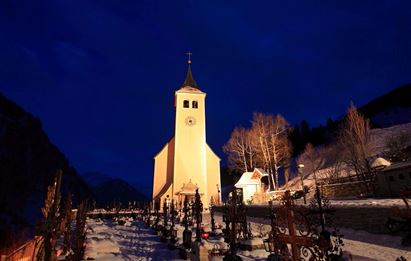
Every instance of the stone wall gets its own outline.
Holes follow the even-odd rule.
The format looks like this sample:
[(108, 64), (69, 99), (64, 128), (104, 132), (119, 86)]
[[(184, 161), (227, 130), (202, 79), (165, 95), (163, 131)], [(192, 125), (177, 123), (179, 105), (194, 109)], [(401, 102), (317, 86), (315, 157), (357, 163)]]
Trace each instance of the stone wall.
[[(333, 220), (334, 225), (338, 228), (348, 228), (356, 230), (361, 230), (377, 234), (389, 234), (389, 231), (386, 229), (385, 224), (388, 218), (391, 214), (391, 207), (369, 207), (365, 206), (353, 207), (339, 206), (341, 207), (335, 207), (336, 211), (334, 215)], [(267, 217), (268, 213), (268, 206), (247, 206), (247, 215), (251, 217)], [(221, 212), (221, 208), (217, 211)], [(269, 222), (267, 219), (267, 224)]]
[(370, 188), (366, 188), (371, 185), (367, 182), (359, 181), (354, 181), (356, 182), (343, 183), (333, 184), (329, 184), (320, 186), (321, 194), (326, 197), (331, 199), (336, 198), (341, 198), (358, 197), (366, 191), (368, 191), (372, 189)]

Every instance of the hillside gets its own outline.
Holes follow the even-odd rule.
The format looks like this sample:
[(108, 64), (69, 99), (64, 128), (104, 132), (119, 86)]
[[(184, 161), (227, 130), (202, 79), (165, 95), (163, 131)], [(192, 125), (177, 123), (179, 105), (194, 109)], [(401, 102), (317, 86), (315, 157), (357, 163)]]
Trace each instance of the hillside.
[(86, 172), (82, 174), (81, 175), (84, 180), (89, 186), (94, 187), (98, 186), (105, 182), (112, 180), (113, 178), (109, 176), (103, 174), (97, 171), (89, 171), (91, 172)]
[(30, 234), (33, 230), (34, 221), (41, 217), (40, 210), (44, 200), (47, 186), (52, 182), (56, 169), (63, 169), (62, 186), (63, 196), (69, 192), (73, 194), (73, 198), (75, 203), (83, 199), (91, 197), (92, 193), (89, 187), (82, 179), (55, 145), (51, 143), (47, 135), (43, 130), (39, 119), (26, 112), (20, 107), (0, 94), (0, 210), (0, 241), (5, 240), (13, 232), (26, 230)]
[(146, 201), (147, 197), (125, 181), (121, 179), (113, 179), (102, 183), (94, 188), (94, 192), (96, 197), (96, 201), (99, 206), (104, 207), (111, 203), (116, 202), (121, 202), (124, 207), (130, 202), (139, 201)]
[[(370, 121), (372, 128), (385, 128), (401, 124), (410, 123), (411, 121), (411, 84), (406, 84), (370, 101), (366, 104), (357, 109)], [(298, 156), (303, 151), (306, 144), (311, 143), (315, 146), (322, 145), (326, 145), (333, 142), (339, 127), (345, 115), (340, 118), (334, 120), (329, 118), (325, 124), (315, 127), (311, 127), (308, 122), (304, 120), (294, 126), (293, 131), (290, 135), (290, 137), (293, 147), (293, 156)]]
[(405, 123), (411, 122), (411, 84), (407, 84), (391, 91), (390, 92), (372, 100), (365, 105), (359, 108), (359, 109), (365, 116), (371, 120), (373, 127), (383, 128)]
[[(398, 136), (402, 133), (411, 133), (411, 123), (405, 123), (392, 126), (385, 128), (375, 128), (371, 130), (371, 137), (372, 135), (374, 149), (373, 158), (379, 157), (383, 156), (386, 146), (387, 141), (392, 137)], [(301, 185), (300, 176), (297, 175), (297, 173), (294, 173), (294, 177), (286, 184), (283, 185), (282, 189), (300, 189)], [(308, 187), (312, 191), (314, 191), (314, 178), (312, 173), (303, 172), (304, 176), (304, 185)], [(326, 178), (327, 176), (326, 170), (329, 166), (328, 162), (333, 160), (327, 159), (325, 164), (316, 174), (318, 178)], [(339, 177), (347, 175), (347, 172), (342, 167)], [(411, 139), (408, 143), (403, 145), (411, 146)]]

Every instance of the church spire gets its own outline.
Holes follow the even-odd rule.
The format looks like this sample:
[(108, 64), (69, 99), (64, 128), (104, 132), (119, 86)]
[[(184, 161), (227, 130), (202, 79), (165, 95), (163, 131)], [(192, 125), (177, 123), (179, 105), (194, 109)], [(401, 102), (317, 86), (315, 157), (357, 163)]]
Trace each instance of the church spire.
[(188, 55), (188, 69), (187, 73), (186, 78), (182, 86), (180, 87), (184, 87), (188, 86), (194, 88), (199, 89), (199, 88), (196, 82), (193, 77), (191, 69), (191, 62), (192, 64), (191, 57), (192, 53), (190, 52), (185, 53)]

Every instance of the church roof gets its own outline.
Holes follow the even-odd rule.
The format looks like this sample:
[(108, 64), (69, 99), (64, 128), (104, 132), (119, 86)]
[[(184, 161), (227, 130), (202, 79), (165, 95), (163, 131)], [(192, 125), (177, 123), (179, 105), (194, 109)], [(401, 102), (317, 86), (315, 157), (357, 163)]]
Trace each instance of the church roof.
[(188, 68), (186, 77), (184, 82), (181, 87), (182, 88), (187, 87), (191, 87), (199, 90), (199, 88), (192, 74), (191, 67), (191, 60), (188, 64)]

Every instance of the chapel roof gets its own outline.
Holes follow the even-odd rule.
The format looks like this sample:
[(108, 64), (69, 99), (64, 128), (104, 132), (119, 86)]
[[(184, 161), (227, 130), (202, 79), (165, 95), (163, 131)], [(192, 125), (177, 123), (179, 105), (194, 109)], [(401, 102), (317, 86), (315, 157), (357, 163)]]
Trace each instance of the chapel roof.
[(253, 172), (246, 172), (244, 173), (243, 173), (239, 180), (235, 185), (235, 187), (240, 188), (249, 185), (256, 185), (260, 183), (259, 179), (256, 179), (252, 178)]

